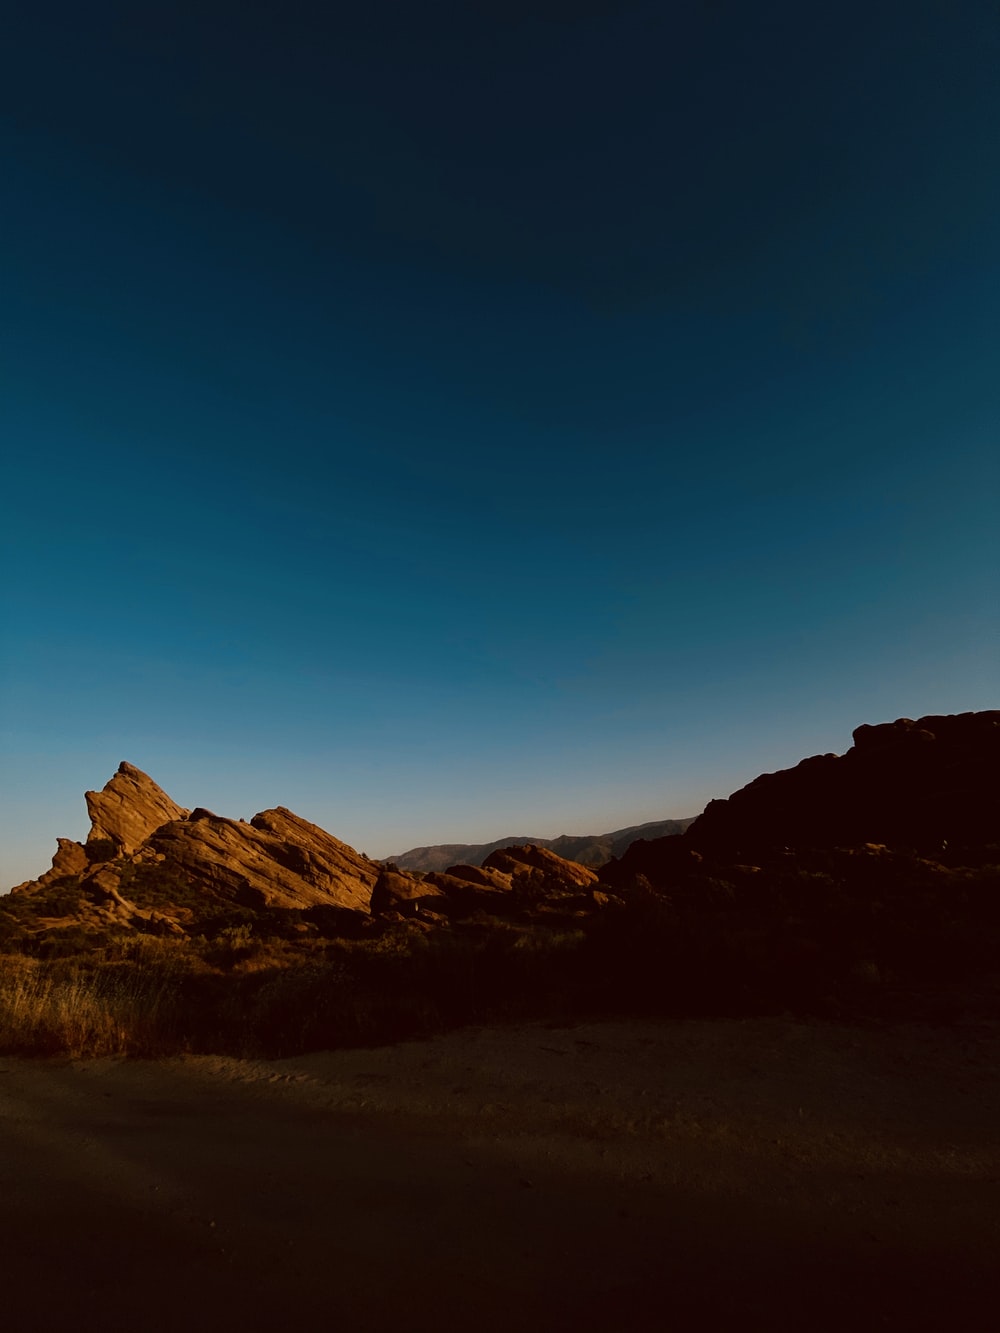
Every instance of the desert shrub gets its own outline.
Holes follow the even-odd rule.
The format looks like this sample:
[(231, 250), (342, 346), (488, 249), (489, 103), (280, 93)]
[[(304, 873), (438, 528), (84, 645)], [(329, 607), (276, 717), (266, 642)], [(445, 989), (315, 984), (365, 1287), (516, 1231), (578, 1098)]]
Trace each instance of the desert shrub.
[(114, 860), (119, 854), (119, 849), (116, 843), (110, 838), (90, 840), (85, 846), (88, 861), (92, 864), (102, 863)]
[(22, 944), (23, 951), (39, 959), (67, 959), (89, 954), (103, 947), (121, 931), (110, 929), (93, 929), (76, 923), (65, 926), (35, 933), (24, 940)]
[(28, 936), (28, 932), (23, 924), (13, 915), (4, 911), (0, 906), (0, 953), (15, 952), (20, 951)]
[(221, 902), (223, 907), (229, 906), (216, 895), (196, 884), (181, 870), (163, 863), (127, 864), (123, 867), (120, 888), (121, 893), (139, 907), (148, 910), (161, 910), (165, 902), (180, 908), (196, 920), (219, 911)]
[(84, 902), (79, 876), (66, 876), (41, 889), (26, 893), (4, 895), (0, 900), (0, 914), (13, 920), (28, 924), (45, 917), (55, 918), (73, 915), (79, 911)]

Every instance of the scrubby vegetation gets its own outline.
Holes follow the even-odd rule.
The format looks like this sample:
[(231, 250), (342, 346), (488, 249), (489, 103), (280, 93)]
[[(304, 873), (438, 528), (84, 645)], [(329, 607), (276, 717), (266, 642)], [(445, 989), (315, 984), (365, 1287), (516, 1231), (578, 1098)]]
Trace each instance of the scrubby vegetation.
[(627, 1014), (736, 1015), (787, 1012), (869, 1018), (919, 1017), (945, 1020), (966, 1009), (997, 1016), (996, 957), (1000, 925), (1000, 856), (972, 867), (945, 866), (908, 854), (863, 847), (780, 857), (765, 866), (694, 864), (659, 884), (640, 877), (616, 889), (603, 910), (548, 924), (475, 913), (464, 921), (374, 920), (345, 934), (345, 915), (335, 909), (263, 910), (207, 903), (187, 935), (170, 936), (58, 918), (79, 909), (79, 888), (69, 879), (32, 898), (0, 898), (0, 1048), (7, 1052), (157, 1055), (191, 1050), (277, 1056), (330, 1046), (391, 1041), (461, 1024), (532, 1019), (566, 1020)]

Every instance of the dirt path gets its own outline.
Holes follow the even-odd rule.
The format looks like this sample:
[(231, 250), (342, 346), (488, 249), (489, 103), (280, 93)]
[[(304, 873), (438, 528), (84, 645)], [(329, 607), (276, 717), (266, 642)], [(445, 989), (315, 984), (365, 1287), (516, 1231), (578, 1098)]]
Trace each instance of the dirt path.
[(330, 1053), (270, 1064), (202, 1057), (160, 1062), (27, 1062), (0, 1057), (0, 1303), (5, 1326), (18, 1332), (309, 1328), (510, 1331), (701, 1329), (987, 1329), (1000, 1289), (1000, 1033), (989, 1027), (856, 1029), (777, 1021), (629, 1023), (468, 1031), (390, 1048)]

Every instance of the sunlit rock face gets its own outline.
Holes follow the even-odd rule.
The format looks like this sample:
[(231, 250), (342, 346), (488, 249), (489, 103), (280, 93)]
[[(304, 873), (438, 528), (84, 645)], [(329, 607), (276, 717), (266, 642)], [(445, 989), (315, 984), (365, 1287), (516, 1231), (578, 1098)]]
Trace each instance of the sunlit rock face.
[(376, 912), (395, 912), (410, 916), (423, 908), (435, 908), (435, 901), (445, 898), (444, 891), (432, 883), (411, 875), (384, 868), (380, 873), (371, 897), (371, 911)]
[(148, 775), (127, 762), (122, 762), (115, 774), (100, 792), (89, 791), (84, 794), (92, 826), (86, 841), (90, 844), (110, 842), (119, 853), (132, 853), (157, 829), (166, 823), (184, 818), (189, 812), (175, 803)]
[(82, 844), (70, 839), (59, 837), (57, 841), (57, 850), (53, 857), (51, 868), (34, 881), (29, 881), (13, 887), (11, 892), (18, 893), (33, 887), (47, 887), (68, 878), (79, 876), (88, 868), (89, 860), (86, 850)]
[(519, 880), (539, 877), (553, 888), (557, 887), (568, 890), (590, 887), (597, 883), (598, 876), (594, 871), (575, 862), (570, 861), (539, 845), (529, 844), (496, 850), (483, 863), (485, 869), (497, 871), (510, 877), (515, 888)]
[[(283, 807), (258, 813), (249, 823), (222, 817), (200, 807), (190, 812), (176, 803), (147, 775), (124, 761), (103, 790), (84, 794), (92, 823), (86, 846), (61, 838), (51, 871), (17, 888), (19, 893), (32, 893), (74, 880), (87, 903), (120, 922), (147, 919), (152, 912), (188, 922), (232, 904), (244, 907), (304, 910), (323, 905), (368, 914), (372, 891), (381, 869), (346, 844)], [(131, 899), (141, 900), (141, 911)]]
[(380, 867), (318, 827), (280, 807), (255, 815), (249, 824), (197, 809), (184, 818), (163, 825), (148, 841), (149, 852), (183, 874), (187, 882), (251, 907), (281, 907), (299, 909), (323, 905), (346, 907), (367, 912)]

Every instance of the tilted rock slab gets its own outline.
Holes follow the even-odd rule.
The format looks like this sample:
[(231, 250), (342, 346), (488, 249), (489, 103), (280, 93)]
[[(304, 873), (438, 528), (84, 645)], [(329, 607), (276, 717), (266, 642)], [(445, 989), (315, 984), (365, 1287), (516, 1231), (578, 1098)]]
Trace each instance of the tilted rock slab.
[(183, 819), (189, 812), (175, 803), (148, 775), (127, 762), (122, 762), (116, 773), (100, 792), (86, 791), (85, 798), (91, 822), (88, 844), (107, 840), (113, 843), (118, 853), (132, 853), (156, 830), (166, 823)]
[(600, 879), (596, 872), (578, 863), (570, 861), (539, 845), (528, 844), (496, 850), (484, 861), (483, 868), (511, 876), (512, 887), (517, 889), (520, 881), (536, 880), (549, 892), (564, 892), (592, 887)]
[(256, 814), (249, 824), (216, 815), (200, 808), (159, 828), (148, 840), (148, 850), (164, 861), (165, 866), (180, 871), (192, 885), (199, 885), (249, 907), (277, 907), (299, 909), (320, 905), (332, 905), (369, 912), (372, 891), (381, 869), (346, 844), (282, 807)]

